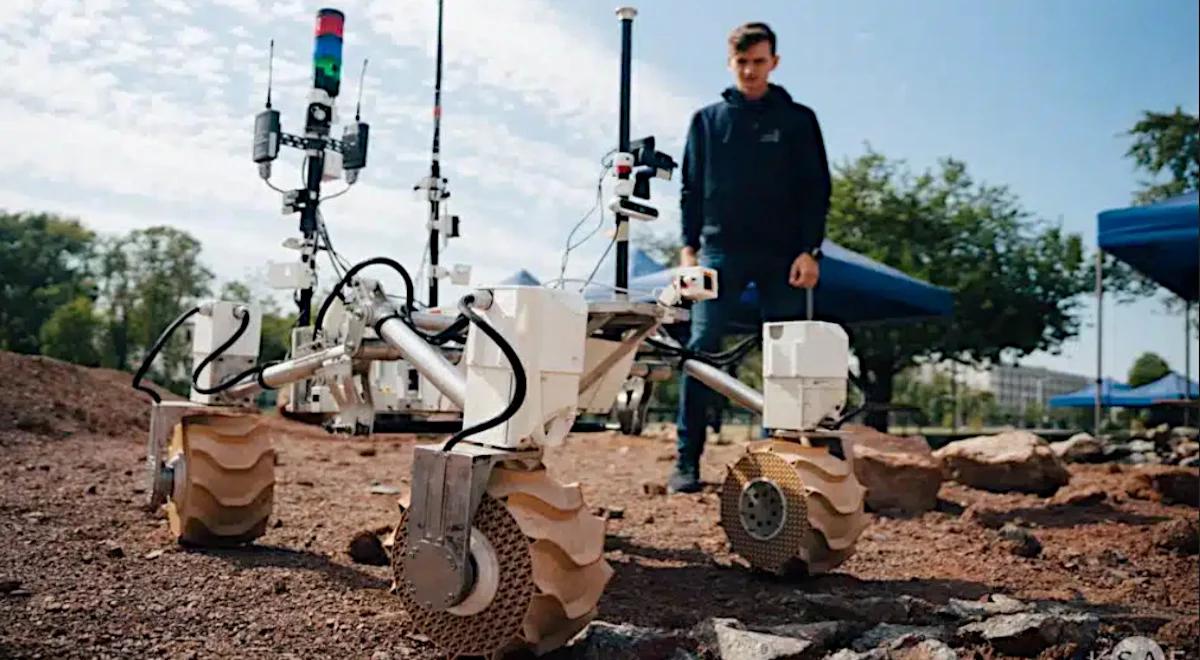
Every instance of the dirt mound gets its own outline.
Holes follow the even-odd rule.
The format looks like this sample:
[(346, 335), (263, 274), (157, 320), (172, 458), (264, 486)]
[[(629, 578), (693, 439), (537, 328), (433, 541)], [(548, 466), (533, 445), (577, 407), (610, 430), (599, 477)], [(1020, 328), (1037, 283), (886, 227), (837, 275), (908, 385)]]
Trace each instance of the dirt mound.
[[(89, 368), (42, 356), (32, 356), (0, 351), (0, 445), (36, 438), (61, 438), (81, 433), (123, 436), (148, 429), (149, 417), (148, 397), (130, 388), (131, 374), (109, 369)], [(174, 397), (155, 387), (167, 398)]]

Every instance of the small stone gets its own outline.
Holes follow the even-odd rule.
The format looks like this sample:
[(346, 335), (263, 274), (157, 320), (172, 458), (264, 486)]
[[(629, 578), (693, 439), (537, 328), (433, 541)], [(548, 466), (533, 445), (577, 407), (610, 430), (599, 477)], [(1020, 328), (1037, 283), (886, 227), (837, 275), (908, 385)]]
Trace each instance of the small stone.
[(44, 521), (49, 518), (48, 514), (40, 511), (35, 511), (24, 514), (24, 518), (32, 522), (39, 523)]
[(144, 555), (144, 559), (151, 560), (155, 559), (162, 556), (164, 554), (164, 550), (160, 549), (156, 549), (149, 552)]
[(276, 519), (272, 524), (272, 528), (278, 529), (283, 527), (283, 521), (280, 519)]
[(370, 492), (371, 494), (382, 495), (394, 495), (401, 494), (403, 491), (399, 488), (394, 486), (378, 483), (371, 485)]
[(1090, 506), (1104, 502), (1108, 498), (1108, 494), (1103, 490), (1099, 488), (1089, 488), (1089, 489), (1067, 493), (1061, 496), (1057, 495), (1052, 499), (1052, 503), (1070, 506)]
[(1038, 557), (1042, 551), (1042, 545), (1036, 537), (1028, 531), (1012, 523), (1008, 523), (1003, 526), (999, 532), (1000, 536), (1008, 542), (1008, 548), (1013, 554), (1024, 557)]
[(655, 517), (651, 514), (652, 515), (647, 515), (643, 521), (643, 524), (648, 525), (652, 525), (655, 521)]
[(122, 559), (125, 555), (123, 548), (115, 543), (110, 542), (105, 545), (105, 553), (107, 557), (115, 559)]
[(606, 516), (608, 519), (619, 520), (624, 519), (625, 515), (625, 509), (622, 507), (606, 507)]
[(9, 594), (20, 589), (22, 583), (18, 580), (8, 579), (0, 580), (0, 594)]
[(648, 496), (661, 496), (667, 494), (667, 489), (664, 484), (653, 482), (643, 482), (642, 487), (643, 493)]
[(97, 492), (97, 486), (93, 484), (88, 486), (85, 491), (85, 494), (90, 495), (95, 495)]
[(273, 586), (273, 592), (276, 594), (283, 594), (287, 592), (288, 588), (286, 582), (282, 580), (276, 580)]
[(371, 446), (364, 447), (357, 448), (358, 455), (364, 457), (372, 457), (376, 456), (377, 452), (376, 448)]
[(295, 482), (298, 486), (307, 487), (312, 487), (315, 485), (313, 481), (309, 480), (299, 480)]
[(389, 564), (389, 558), (378, 536), (372, 530), (362, 530), (355, 534), (349, 543), (348, 554), (356, 563), (380, 566), (385, 566)]
[(1173, 520), (1160, 523), (1153, 528), (1151, 534), (1155, 546), (1170, 551), (1186, 555), (1196, 555), (1200, 550), (1200, 524), (1194, 519), (1178, 518)]

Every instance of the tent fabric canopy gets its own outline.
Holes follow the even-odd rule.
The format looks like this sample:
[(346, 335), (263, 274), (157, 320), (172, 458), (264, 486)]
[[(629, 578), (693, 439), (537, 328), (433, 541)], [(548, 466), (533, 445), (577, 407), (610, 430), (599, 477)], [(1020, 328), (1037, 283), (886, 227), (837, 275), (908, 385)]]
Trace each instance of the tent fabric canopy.
[(1098, 245), (1104, 251), (1111, 254), (1174, 293), (1189, 301), (1197, 301), (1200, 284), (1200, 209), (1197, 192), (1191, 192), (1155, 204), (1103, 211), (1098, 217)]
[(1120, 398), (1124, 403), (1119, 405), (1130, 407), (1144, 407), (1154, 405), (1158, 402), (1169, 400), (1179, 400), (1200, 397), (1200, 386), (1194, 381), (1189, 381), (1179, 374), (1173, 372), (1153, 382), (1125, 392)]
[[(814, 318), (842, 323), (854, 323), (901, 319), (931, 318), (952, 315), (954, 304), (952, 293), (947, 289), (929, 284), (826, 240), (823, 246), (824, 256), (821, 263), (821, 280), (814, 292)], [(673, 270), (657, 262), (640, 250), (633, 249), (630, 256), (631, 270), (630, 288), (633, 300), (652, 300), (651, 292), (662, 289), (669, 284)], [(751, 285), (741, 296), (742, 307), (736, 320), (741, 324), (758, 325), (757, 293)], [(611, 295), (611, 288), (595, 284), (584, 293), (590, 299), (601, 299)]]
[[(1049, 398), (1048, 402), (1049, 406), (1054, 408), (1071, 407), (1089, 408), (1095, 405), (1096, 395), (1096, 387), (1094, 383), (1079, 390)], [(1131, 389), (1128, 385), (1121, 383), (1110, 378), (1105, 378), (1102, 383), (1101, 394), (1101, 406), (1118, 406), (1123, 404), (1116, 402)]]
[[(1200, 397), (1200, 386), (1194, 381), (1188, 382), (1182, 375), (1172, 372), (1160, 379), (1148, 384), (1136, 388), (1105, 378), (1101, 394), (1101, 405), (1107, 407), (1150, 407), (1166, 401)], [(1080, 390), (1049, 398), (1050, 407), (1092, 407), (1095, 403), (1095, 385), (1090, 385)], [(1190, 389), (1190, 398), (1187, 393)]]

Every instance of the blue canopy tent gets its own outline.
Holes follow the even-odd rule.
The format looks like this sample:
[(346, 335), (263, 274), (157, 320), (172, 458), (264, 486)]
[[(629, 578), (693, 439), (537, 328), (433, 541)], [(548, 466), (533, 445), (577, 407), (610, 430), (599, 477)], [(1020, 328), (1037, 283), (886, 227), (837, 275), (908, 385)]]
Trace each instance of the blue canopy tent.
[(1171, 198), (1157, 204), (1104, 211), (1098, 215), (1098, 243), (1100, 248), (1124, 262), (1187, 301), (1196, 301), (1200, 284), (1200, 210), (1197, 191)]
[[(1051, 397), (1048, 401), (1049, 406), (1053, 408), (1062, 408), (1066, 407), (1085, 408), (1092, 407), (1096, 399), (1096, 387), (1094, 383), (1079, 390)], [(1103, 382), (1101, 393), (1101, 400), (1104, 406), (1119, 406), (1124, 404), (1118, 402), (1132, 389), (1127, 385), (1107, 377)]]
[[(929, 284), (826, 240), (822, 247), (824, 254), (821, 264), (821, 279), (813, 294), (814, 318), (834, 321), (845, 324), (900, 319), (912, 319), (948, 316), (953, 312), (953, 297), (949, 290)], [(631, 253), (631, 276), (629, 285), (632, 300), (652, 300), (654, 291), (667, 287), (673, 270), (657, 262), (635, 248)], [(738, 325), (757, 328), (759, 324), (756, 289), (751, 285), (741, 296), (741, 308), (735, 321)], [(594, 284), (584, 292), (590, 300), (611, 296), (611, 289)]]
[[(1191, 330), (1189, 324), (1190, 304), (1197, 300), (1200, 289), (1200, 194), (1194, 191), (1155, 204), (1108, 210), (1098, 214), (1097, 231), (1098, 250), (1096, 265), (1097, 329), (1097, 383), (1101, 380), (1102, 368), (1101, 352), (1102, 340), (1103, 264), (1102, 253), (1107, 252), (1185, 300), (1185, 371), (1190, 371)], [(1096, 431), (1099, 432), (1101, 400), (1098, 396), (1094, 402)], [(1184, 380), (1191, 380), (1189, 372)]]
[(1200, 396), (1200, 384), (1173, 372), (1157, 380), (1137, 388), (1130, 389), (1122, 395), (1123, 405), (1129, 407), (1146, 407), (1158, 405), (1164, 402), (1184, 400)]
[(541, 282), (527, 270), (522, 269), (500, 281), (500, 284), (507, 285), (538, 286)]

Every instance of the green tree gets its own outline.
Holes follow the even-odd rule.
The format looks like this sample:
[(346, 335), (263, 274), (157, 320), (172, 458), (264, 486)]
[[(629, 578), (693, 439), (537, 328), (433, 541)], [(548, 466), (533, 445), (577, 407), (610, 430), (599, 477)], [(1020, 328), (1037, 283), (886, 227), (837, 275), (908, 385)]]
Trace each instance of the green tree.
[[(1133, 141), (1126, 154), (1151, 180), (1141, 182), (1142, 188), (1134, 193), (1134, 204), (1148, 204), (1200, 188), (1200, 117), (1187, 113), (1177, 106), (1172, 113), (1143, 112), (1142, 117), (1125, 135), (1132, 137)], [(1106, 289), (1115, 294), (1120, 302), (1130, 302), (1156, 296), (1161, 290), (1159, 285), (1115, 258), (1106, 255), (1104, 267)], [(1168, 296), (1162, 301), (1169, 311), (1178, 311), (1181, 302), (1174, 296)], [(1161, 177), (1165, 170), (1167, 177), (1164, 181)]]
[(40, 351), (39, 332), (55, 310), (80, 295), (88, 295), (90, 288), (87, 273), (87, 260), (95, 236), (76, 220), (45, 213), (9, 213), (0, 211), (0, 349), (32, 354)]
[[(132, 231), (121, 239), (118, 248), (122, 255), (112, 255), (112, 263), (125, 269), (115, 268), (112, 274), (117, 284), (107, 283), (113, 291), (124, 291), (124, 323), (129, 350), (147, 351), (161, 332), (184, 310), (209, 294), (213, 274), (200, 262), (201, 244), (186, 232), (165, 225)], [(189, 379), (187, 364), (190, 359), (190, 349), (185, 332), (177, 332), (173, 340), (167, 343), (152, 372), (154, 379), (180, 393), (186, 393)], [(110, 315), (120, 305), (110, 300)]]
[(1155, 381), (1170, 373), (1170, 367), (1163, 357), (1151, 352), (1144, 352), (1136, 359), (1128, 374), (1128, 384), (1132, 387), (1138, 387)]
[(1142, 117), (1126, 135), (1133, 136), (1133, 142), (1126, 155), (1132, 158), (1139, 168), (1156, 177), (1166, 169), (1170, 179), (1163, 182), (1145, 181), (1135, 197), (1137, 203), (1150, 203), (1200, 188), (1200, 117), (1184, 112), (1178, 105), (1172, 113), (1144, 112)]
[(39, 333), (42, 354), (86, 366), (98, 366), (100, 362), (100, 354), (97, 348), (97, 339), (101, 330), (102, 323), (96, 314), (91, 300), (84, 296), (79, 296), (70, 302), (59, 307), (42, 326)]
[[(1080, 237), (1033, 219), (1006, 188), (975, 183), (962, 161), (944, 159), (936, 171), (913, 176), (900, 164), (872, 151), (836, 167), (829, 219), (829, 237), (843, 245), (925, 281), (949, 288), (955, 295), (954, 318), (943, 322), (899, 323), (851, 328), (852, 346), (860, 365), (860, 373), (870, 402), (889, 403), (893, 397), (893, 377), (922, 358), (954, 360), (965, 364), (984, 365), (1042, 350), (1052, 350), (1078, 333), (1079, 294), (1090, 289), (1091, 281)], [(885, 411), (868, 414), (867, 424), (882, 429), (888, 421)]]
[(133, 310), (136, 303), (136, 290), (130, 252), (126, 243), (127, 237), (108, 237), (99, 241), (91, 267), (98, 285), (98, 302), (103, 315), (102, 365), (128, 371), (130, 355), (133, 348), (130, 327)]

